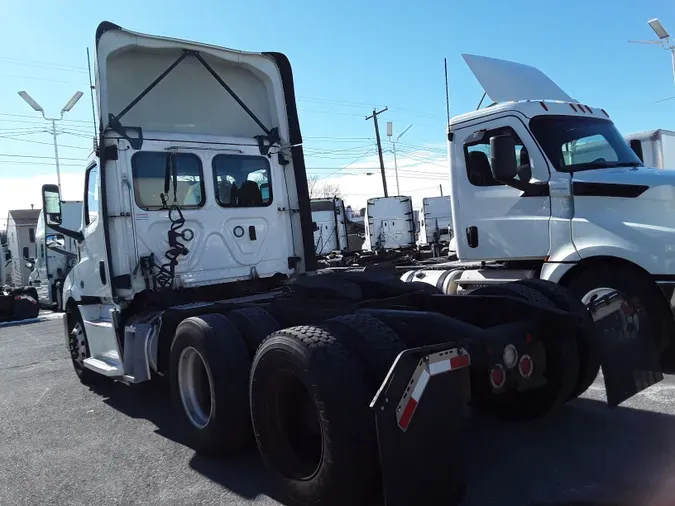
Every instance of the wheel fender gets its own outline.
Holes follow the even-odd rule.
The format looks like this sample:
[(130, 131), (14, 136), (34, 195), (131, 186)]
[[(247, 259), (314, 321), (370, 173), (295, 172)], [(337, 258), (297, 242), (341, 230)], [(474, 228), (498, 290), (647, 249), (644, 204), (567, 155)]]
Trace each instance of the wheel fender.
[(75, 301), (80, 301), (82, 297), (81, 292), (80, 286), (74, 283), (73, 273), (72, 270), (65, 279), (62, 284), (63, 288), (62, 299), (64, 301), (68, 301), (71, 299)]

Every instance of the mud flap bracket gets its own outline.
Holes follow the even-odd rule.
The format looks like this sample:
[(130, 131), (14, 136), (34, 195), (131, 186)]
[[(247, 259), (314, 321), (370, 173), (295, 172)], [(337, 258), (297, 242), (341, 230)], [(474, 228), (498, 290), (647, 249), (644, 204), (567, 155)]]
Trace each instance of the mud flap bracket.
[(647, 388), (663, 380), (663, 374), (660, 367), (659, 356), (649, 332), (641, 331), (636, 315), (632, 314), (627, 299), (615, 291), (595, 299), (587, 305), (596, 326), (596, 339), (595, 346), (601, 362), (605, 385), (608, 405), (614, 407)]
[(455, 505), (463, 499), (465, 488), (463, 453), (463, 425), (469, 413), (470, 387), (469, 370), (470, 358), (467, 352), (455, 343), (444, 344), (408, 349), (399, 354), (370, 406), (375, 411), (379, 454), (382, 473), (385, 506), (400, 506), (414, 504), (432, 504)]

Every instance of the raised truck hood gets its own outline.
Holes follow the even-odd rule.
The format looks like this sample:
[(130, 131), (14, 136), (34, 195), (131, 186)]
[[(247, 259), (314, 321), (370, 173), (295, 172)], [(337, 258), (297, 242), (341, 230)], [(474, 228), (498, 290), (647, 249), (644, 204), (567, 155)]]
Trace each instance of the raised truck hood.
[(267, 144), (280, 139), (282, 145), (301, 143), (294, 100), (287, 102), (289, 89), (284, 90), (284, 79), (290, 80), (290, 65), (285, 57), (277, 53), (251, 53), (163, 37), (135, 33), (108, 22), (102, 22), (97, 29), (97, 61), (96, 84), (102, 131), (111, 129), (133, 140), (148, 132), (251, 138), (263, 135)]
[(475, 55), (463, 54), (463, 58), (486, 93), (495, 102), (501, 102), (531, 100), (555, 100), (573, 103), (573, 99), (554, 82), (540, 70), (534, 67), (509, 61)]

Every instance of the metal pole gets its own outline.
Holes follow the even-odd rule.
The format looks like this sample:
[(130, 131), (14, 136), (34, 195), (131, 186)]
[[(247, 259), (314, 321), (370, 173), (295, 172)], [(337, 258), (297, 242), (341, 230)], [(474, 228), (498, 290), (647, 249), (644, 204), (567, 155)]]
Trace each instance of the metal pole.
[(396, 185), (397, 195), (401, 195), (399, 183), (399, 178), (397, 166), (396, 148), (396, 144), (394, 141), (392, 144), (393, 148), (393, 152), (395, 169), (395, 173)]
[(59, 160), (57, 142), (57, 134), (56, 130), (55, 119), (51, 119), (52, 125), (52, 129), (54, 148), (55, 159), (57, 176), (57, 182), (60, 188), (61, 186), (60, 173)]
[[(372, 118), (374, 122), (376, 137), (378, 153), (383, 184), (384, 196), (388, 198), (388, 192), (383, 157), (382, 149), (377, 117), (380, 113), (384, 112), (388, 109), (386, 108), (381, 111), (377, 112), (374, 108)], [(370, 120), (370, 117), (365, 118)]]

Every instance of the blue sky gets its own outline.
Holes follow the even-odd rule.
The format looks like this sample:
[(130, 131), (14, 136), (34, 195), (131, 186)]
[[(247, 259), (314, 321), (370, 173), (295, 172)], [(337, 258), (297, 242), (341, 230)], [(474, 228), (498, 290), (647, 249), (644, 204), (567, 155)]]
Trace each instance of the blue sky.
[[(6, 216), (6, 206), (37, 204), (34, 188), (23, 192), (20, 180), (54, 180), (53, 162), (47, 158), (53, 155), (48, 133), (28, 133), (44, 126), (37, 115), (15, 93), (24, 88), (54, 115), (77, 88), (87, 93), (85, 47), (92, 47), (96, 25), (105, 19), (136, 31), (201, 41), (251, 51), (281, 51), (288, 55), (293, 65), (301, 124), (308, 151), (308, 166), (317, 168), (316, 174), (338, 178), (349, 171), (333, 172), (363, 154), (356, 167), (376, 167), (376, 158), (372, 156), (373, 123), (364, 119), (374, 106), (389, 106), (390, 111), (380, 116), (383, 135), (386, 121), (393, 121), (396, 134), (412, 123), (413, 127), (402, 140), (401, 162), (409, 164), (407, 178), (402, 180), (402, 193), (442, 183), (445, 112), (443, 57), (448, 59), (453, 115), (476, 108), (482, 91), (459, 55), (466, 52), (508, 59), (537, 66), (574, 97), (590, 105), (605, 107), (623, 133), (654, 128), (675, 129), (675, 100), (654, 103), (675, 94), (669, 54), (656, 46), (627, 44), (627, 40), (654, 38), (646, 21), (655, 16), (675, 32), (675, 3), (662, 0), (645, 0), (638, 2), (595, 0), (483, 2), (414, 2), (345, 0), (341, 2), (175, 1), (58, 2), (38, 0), (26, 7), (24, 2), (1, 0), (3, 27), (0, 37), (0, 220)], [(61, 124), (64, 131), (59, 137), (62, 172), (72, 188), (64, 196), (74, 199), (80, 192), (81, 161), (91, 143), (91, 105), (86, 95)], [(364, 199), (367, 192), (377, 191), (377, 176), (362, 177), (364, 191), (350, 189), (356, 202)], [(430, 162), (439, 175), (426, 179), (413, 177), (416, 164)], [(387, 167), (391, 166), (391, 155), (386, 153)]]

